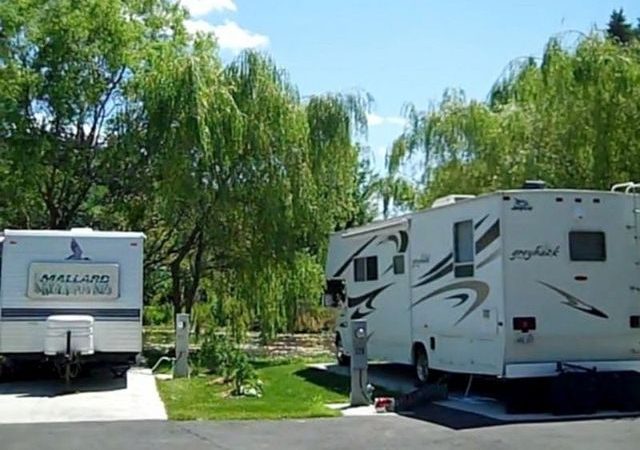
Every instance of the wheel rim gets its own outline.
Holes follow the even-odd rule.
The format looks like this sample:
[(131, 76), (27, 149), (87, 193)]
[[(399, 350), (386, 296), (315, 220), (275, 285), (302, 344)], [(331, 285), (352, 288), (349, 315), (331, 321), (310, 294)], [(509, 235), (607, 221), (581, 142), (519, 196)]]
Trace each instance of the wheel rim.
[(420, 354), (417, 359), (416, 364), (416, 373), (419, 380), (426, 383), (428, 376), (428, 370), (426, 357), (424, 354)]

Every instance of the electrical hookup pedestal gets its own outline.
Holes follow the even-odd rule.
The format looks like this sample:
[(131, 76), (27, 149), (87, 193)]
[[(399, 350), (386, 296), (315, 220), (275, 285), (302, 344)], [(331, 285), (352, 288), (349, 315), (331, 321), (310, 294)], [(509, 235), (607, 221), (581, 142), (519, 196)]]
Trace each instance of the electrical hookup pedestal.
[(181, 378), (188, 377), (189, 373), (188, 361), (189, 343), (189, 332), (190, 328), (189, 321), (189, 315), (181, 313), (176, 315), (176, 326), (175, 353), (174, 378)]
[(350, 322), (350, 330), (352, 341), (352, 350), (350, 368), (351, 387), (350, 396), (350, 406), (367, 406), (371, 404), (371, 388), (368, 382), (367, 331), (367, 325), (366, 321), (360, 320), (354, 320)]

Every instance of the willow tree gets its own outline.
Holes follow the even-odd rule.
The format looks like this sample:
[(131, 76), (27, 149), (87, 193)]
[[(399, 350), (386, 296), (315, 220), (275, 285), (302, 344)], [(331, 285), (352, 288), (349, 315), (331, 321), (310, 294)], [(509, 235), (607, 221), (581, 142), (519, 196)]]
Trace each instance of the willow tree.
[(197, 299), (208, 298), (224, 303), (215, 309), (226, 317), (218, 318), (221, 323), (257, 321), (266, 336), (294, 326), (298, 303), (320, 292), (322, 281), (318, 253), (324, 246), (329, 232), (354, 209), (353, 196), (357, 181), (358, 151), (351, 140), (364, 123), (365, 114), (356, 98), (333, 96), (315, 97), (305, 104), (285, 73), (266, 56), (253, 52), (245, 52), (225, 68), (220, 61), (213, 41), (204, 35), (195, 40), (191, 49), (177, 56), (175, 52), (160, 53), (138, 85), (139, 101), (123, 119), (131, 135), (131, 143), (144, 157), (145, 172), (138, 178), (146, 179), (144, 226), (150, 235), (147, 264), (153, 265), (155, 276), (163, 272), (169, 285), (169, 297), (176, 311), (191, 311)]
[(149, 70), (142, 75), (135, 87), (138, 99), (129, 112), (121, 117), (129, 137), (127, 144), (134, 147), (137, 154), (142, 155), (138, 169), (146, 184), (139, 196), (144, 202), (141, 224), (149, 235), (147, 257), (149, 269), (166, 273), (170, 280), (169, 296), (176, 311), (190, 311), (197, 297), (201, 280), (212, 268), (211, 258), (213, 251), (225, 236), (226, 214), (229, 179), (233, 176), (228, 161), (235, 158), (242, 131), (242, 118), (229, 93), (229, 86), (222, 72), (223, 68), (211, 40), (203, 38), (194, 41), (192, 47), (179, 53), (168, 51), (156, 53)]
[(460, 92), (448, 92), (441, 103), (424, 112), (416, 114), (410, 126), (400, 138), (405, 145), (399, 146), (394, 158), (403, 161), (416, 152), (422, 152), (425, 157), (422, 204), (428, 204), (434, 197), (453, 192), (477, 193), (493, 189), (518, 187), (526, 178), (544, 178), (551, 186), (607, 189), (613, 182), (640, 177), (640, 133), (636, 124), (640, 118), (640, 106), (636, 100), (640, 94), (640, 47), (637, 43), (627, 46), (620, 46), (596, 34), (582, 40), (573, 48), (565, 48), (556, 40), (550, 41), (540, 62), (530, 59), (513, 66), (507, 75), (496, 83), (488, 101), (467, 101)]
[(366, 131), (367, 98), (354, 95), (316, 95), (303, 104), (295, 87), (290, 82), (286, 73), (276, 67), (271, 60), (251, 51), (229, 66), (227, 71), (235, 104), (242, 113), (245, 125), (233, 189), (239, 209), (236, 216), (243, 225), (245, 249), (245, 259), (235, 264), (241, 280), (236, 296), (250, 306), (251, 314), (260, 325), (265, 336), (272, 336), (276, 331), (293, 328), (301, 305), (316, 302), (322, 287), (322, 256), (329, 232), (345, 220), (356, 207), (353, 200), (357, 185), (358, 150), (352, 141), (357, 134)]

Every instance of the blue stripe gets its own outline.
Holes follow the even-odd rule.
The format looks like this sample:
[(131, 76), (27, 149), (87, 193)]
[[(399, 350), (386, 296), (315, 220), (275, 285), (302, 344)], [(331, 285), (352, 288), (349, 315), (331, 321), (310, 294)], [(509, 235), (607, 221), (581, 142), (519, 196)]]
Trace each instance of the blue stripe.
[(140, 309), (103, 309), (73, 308), (2, 308), (0, 316), (4, 321), (43, 321), (52, 315), (89, 315), (94, 317), (96, 321), (139, 321), (141, 312)]

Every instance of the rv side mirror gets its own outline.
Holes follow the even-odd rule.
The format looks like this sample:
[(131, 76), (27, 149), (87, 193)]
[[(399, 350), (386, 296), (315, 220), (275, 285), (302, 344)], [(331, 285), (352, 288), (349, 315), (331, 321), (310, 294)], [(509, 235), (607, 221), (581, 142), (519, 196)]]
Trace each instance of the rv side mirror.
[(324, 306), (330, 308), (334, 308), (339, 306), (338, 302), (333, 294), (329, 293), (325, 293), (323, 297), (323, 302)]
[(331, 279), (327, 280), (323, 297), (323, 303), (325, 307), (329, 307), (333, 308), (340, 307), (341, 303), (344, 302), (345, 296), (345, 281), (341, 279)]

